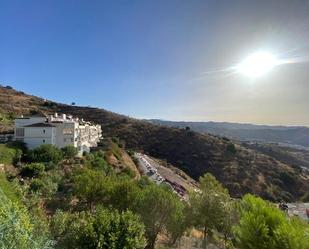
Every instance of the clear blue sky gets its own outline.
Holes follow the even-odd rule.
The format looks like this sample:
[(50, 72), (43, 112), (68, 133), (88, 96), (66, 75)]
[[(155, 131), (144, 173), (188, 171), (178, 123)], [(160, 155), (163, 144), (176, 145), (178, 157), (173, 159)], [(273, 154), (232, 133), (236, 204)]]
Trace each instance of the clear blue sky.
[(308, 6), (305, 1), (254, 1), (160, 0), (92, 1), (46, 0), (30, 1), (0, 0), (0, 83), (42, 97), (65, 103), (75, 102), (79, 105), (91, 105), (139, 118), (161, 118), (175, 120), (207, 120), (279, 124), (294, 124), (309, 125), (308, 101), (308, 64), (285, 66), (273, 72), (268, 76), (252, 84), (242, 77), (215, 73), (210, 75), (202, 73), (230, 66), (242, 59), (249, 53), (256, 50), (265, 49), (280, 53), (293, 50), (293, 56), (308, 56), (309, 33)]

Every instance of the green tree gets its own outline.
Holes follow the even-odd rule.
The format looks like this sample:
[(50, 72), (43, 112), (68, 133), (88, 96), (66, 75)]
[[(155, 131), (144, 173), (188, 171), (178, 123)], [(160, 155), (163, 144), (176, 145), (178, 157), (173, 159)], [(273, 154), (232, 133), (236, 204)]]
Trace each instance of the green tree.
[(155, 246), (156, 241), (159, 233), (167, 230), (171, 227), (175, 227), (171, 223), (171, 221), (175, 216), (179, 218), (178, 213), (173, 216), (175, 211), (178, 206), (180, 201), (176, 195), (164, 187), (153, 184), (146, 186), (144, 190), (139, 193), (136, 204), (135, 210), (140, 216), (142, 221), (145, 225), (146, 229), (147, 247), (153, 249)]
[(64, 157), (69, 158), (71, 158), (75, 157), (78, 153), (78, 149), (75, 147), (71, 145), (67, 146), (66, 145), (63, 149), (62, 147), (62, 151), (64, 155)]
[(187, 229), (191, 224), (190, 220), (188, 219), (190, 218), (189, 213), (189, 206), (186, 204), (182, 202), (178, 201), (175, 202), (174, 210), (171, 214), (166, 226), (166, 228), (169, 238), (169, 245), (172, 246), (179, 240)]
[(222, 226), (227, 216), (227, 212), (226, 205), (228, 205), (230, 198), (228, 192), (216, 179), (213, 175), (208, 173), (200, 178), (200, 191), (191, 193), (190, 196), (190, 203), (192, 215), (193, 223), (194, 225), (203, 229), (204, 241), (204, 246), (206, 249), (209, 238), (211, 238), (214, 230), (219, 230)]
[(249, 195), (244, 196), (240, 204), (240, 220), (238, 225), (234, 229), (237, 248), (242, 249), (305, 249), (309, 248), (309, 226), (297, 219), (292, 219), (286, 216), (286, 214), (279, 210), (271, 204), (257, 197), (247, 194)]
[(29, 151), (28, 154), (29, 160), (32, 162), (42, 162), (47, 163), (52, 162), (56, 164), (63, 159), (63, 154), (61, 150), (54, 146), (49, 144), (44, 144), (34, 149)]
[(136, 201), (138, 194), (140, 190), (137, 186), (135, 182), (130, 179), (117, 178), (113, 181), (112, 185), (111, 190), (109, 194), (109, 204), (114, 208), (120, 210), (118, 211), (123, 211), (128, 209), (132, 209)]
[(108, 177), (104, 176), (101, 172), (97, 170), (87, 169), (83, 169), (75, 172), (73, 179), (73, 191), (74, 193), (82, 203), (87, 204), (91, 208), (93, 208), (95, 204), (108, 202), (112, 186), (111, 181)]
[(71, 214), (58, 211), (52, 219), (51, 229), (57, 242), (57, 248), (66, 249), (87, 249), (91, 248), (102, 249), (121, 249), (125, 248), (130, 249), (141, 249), (145, 247), (144, 228), (143, 224), (140, 222), (138, 217), (129, 211), (121, 213), (117, 211), (109, 211), (99, 206), (94, 213), (86, 212), (75, 213)]

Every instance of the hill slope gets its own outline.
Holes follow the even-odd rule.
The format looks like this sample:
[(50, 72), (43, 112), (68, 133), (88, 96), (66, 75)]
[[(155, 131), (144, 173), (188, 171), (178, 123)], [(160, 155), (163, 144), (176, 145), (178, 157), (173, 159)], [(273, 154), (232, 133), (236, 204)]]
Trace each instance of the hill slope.
[(301, 198), (309, 188), (309, 179), (290, 165), (280, 162), (273, 158), (250, 149), (245, 148), (239, 145), (235, 145), (229, 140), (207, 134), (202, 134), (188, 130), (161, 126), (138, 120), (97, 108), (64, 105), (48, 101), (13, 90), (0, 87), (0, 112), (2, 116), (6, 117), (6, 121), (0, 123), (0, 131), (9, 130), (12, 126), (11, 119), (18, 114), (42, 113), (46, 114), (56, 112), (71, 114), (102, 125), (103, 135), (107, 137), (117, 137), (123, 141), (127, 148), (144, 152), (152, 156), (163, 159), (181, 169), (192, 177), (196, 179), (206, 172), (211, 172), (228, 188), (232, 196), (239, 196), (245, 193), (250, 192), (272, 200), (283, 198), (287, 200), (293, 200)]
[(277, 126), (256, 125), (250, 124), (244, 124), (221, 122), (179, 122), (175, 121), (153, 120), (148, 120), (152, 123), (161, 125), (165, 125), (171, 127), (177, 127), (182, 128), (189, 127), (193, 130), (203, 133), (209, 133), (243, 141), (256, 141), (271, 142), (284, 143), (302, 146), (309, 147), (309, 127), (299, 127)]

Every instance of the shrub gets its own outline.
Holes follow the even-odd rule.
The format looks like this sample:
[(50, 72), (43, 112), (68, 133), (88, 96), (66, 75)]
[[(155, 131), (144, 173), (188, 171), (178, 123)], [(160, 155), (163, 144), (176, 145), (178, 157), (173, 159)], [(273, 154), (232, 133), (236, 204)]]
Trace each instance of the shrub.
[(123, 173), (131, 178), (135, 178), (136, 176), (136, 175), (135, 171), (128, 167), (126, 167), (122, 170), (122, 174)]
[(8, 147), (21, 150), (24, 154), (25, 153), (27, 152), (27, 148), (26, 143), (25, 143), (21, 141), (9, 141), (7, 144)]
[(67, 146), (63, 148), (62, 149), (64, 156), (68, 158), (72, 158), (76, 156), (78, 153), (78, 152), (77, 148), (71, 145)]
[(240, 222), (235, 228), (236, 247), (240, 249), (266, 249), (270, 248), (291, 249), (304, 249), (309, 248), (308, 225), (307, 225), (299, 220), (288, 218), (283, 212), (279, 210), (271, 204), (251, 195), (246, 195), (240, 203)]
[(57, 243), (56, 248), (79, 249), (98, 248), (96, 249), (120, 249), (124, 248), (131, 249), (141, 249), (145, 247), (144, 228), (143, 224), (139, 221), (138, 217), (129, 211), (121, 213), (107, 210), (101, 207), (98, 207), (95, 213), (87, 212), (83, 212), (71, 214), (59, 211), (53, 217), (51, 226), (54, 236), (58, 243)]
[(22, 154), (21, 150), (7, 147), (6, 145), (0, 144), (0, 163), (7, 164), (13, 164), (17, 162), (20, 158)]
[(33, 150), (30, 150), (28, 154), (29, 156), (29, 160), (32, 162), (50, 162), (57, 163), (61, 160), (63, 159), (63, 154), (61, 150), (54, 146), (49, 144), (45, 144), (38, 147)]
[(25, 165), (21, 170), (21, 175), (25, 177), (37, 177), (43, 174), (43, 173), (45, 169), (45, 165), (42, 163), (32, 163)]
[(0, 187), (0, 233), (1, 237), (0, 242), (0, 248), (5, 249), (13, 248), (24, 249), (52, 249), (52, 243), (47, 237), (45, 233), (35, 234), (35, 225), (31, 221), (30, 216), (27, 210), (22, 206), (12, 201), (4, 194)]
[(30, 185), (30, 190), (33, 192), (40, 193), (43, 197), (48, 198), (50, 197), (57, 191), (58, 187), (58, 182), (50, 176), (49, 175), (45, 175), (41, 178), (43, 179), (33, 179)]

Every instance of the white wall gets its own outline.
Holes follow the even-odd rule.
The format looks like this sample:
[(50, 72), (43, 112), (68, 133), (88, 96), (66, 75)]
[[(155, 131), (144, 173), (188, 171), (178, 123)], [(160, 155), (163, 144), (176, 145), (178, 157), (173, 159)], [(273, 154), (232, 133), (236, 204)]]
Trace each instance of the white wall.
[[(66, 146), (71, 145), (76, 147), (77, 142), (75, 140), (76, 136), (77, 138), (77, 133), (75, 130), (77, 123), (73, 122), (65, 122), (63, 123), (53, 123), (54, 126), (56, 126), (56, 131), (55, 138), (56, 136), (55, 144), (57, 147), (62, 148)], [(72, 132), (72, 134), (64, 134), (65, 129), (66, 130), (71, 130)]]
[[(24, 141), (27, 145), (29, 149), (31, 149), (43, 144), (55, 144), (55, 128), (53, 127), (25, 127), (25, 130)], [(44, 132), (45, 129), (45, 134)]]

